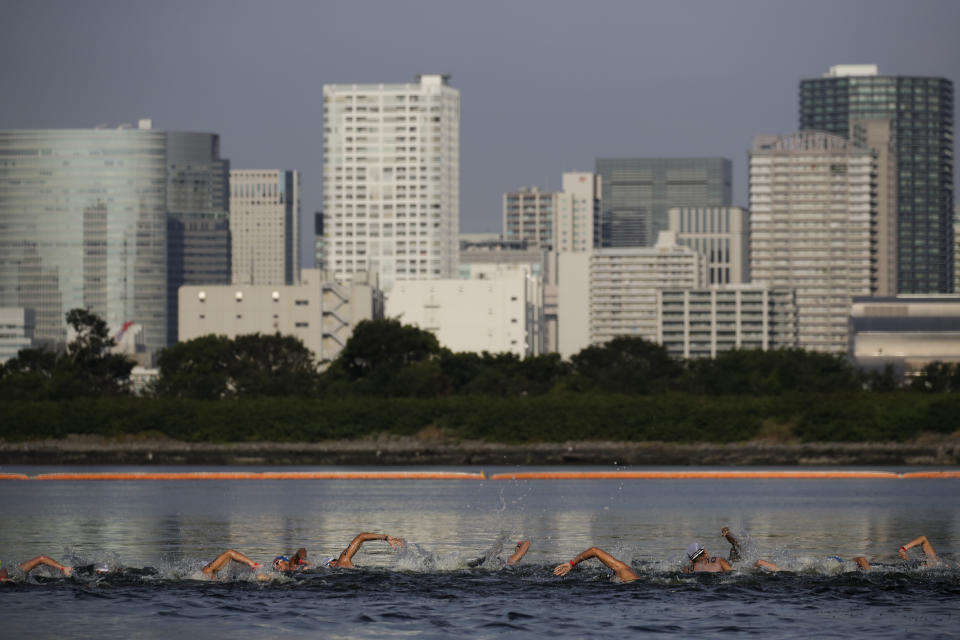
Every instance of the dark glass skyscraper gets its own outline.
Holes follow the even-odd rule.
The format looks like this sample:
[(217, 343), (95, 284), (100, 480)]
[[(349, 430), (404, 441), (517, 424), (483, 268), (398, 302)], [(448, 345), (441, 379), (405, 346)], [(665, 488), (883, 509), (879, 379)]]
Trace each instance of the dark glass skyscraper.
[(799, 92), (800, 130), (821, 130), (849, 138), (850, 119), (890, 118), (891, 134), (896, 148), (897, 178), (897, 286), (899, 293), (949, 293), (953, 291), (953, 86), (951, 81), (943, 78), (877, 75), (875, 66), (868, 65), (833, 67), (824, 78), (801, 80)]
[(653, 246), (657, 240), (658, 232), (669, 229), (668, 210), (673, 207), (722, 207), (731, 205), (731, 186), (732, 166), (730, 160), (722, 158), (598, 158), (596, 162), (596, 172), (601, 177), (599, 227), (600, 247), (636, 247)]
[(186, 132), (167, 132), (167, 241), (168, 245), (167, 278), (167, 345), (178, 341), (178, 290), (181, 285), (226, 284), (231, 283), (231, 241), (229, 227), (229, 160), (220, 157), (220, 140), (218, 134)]

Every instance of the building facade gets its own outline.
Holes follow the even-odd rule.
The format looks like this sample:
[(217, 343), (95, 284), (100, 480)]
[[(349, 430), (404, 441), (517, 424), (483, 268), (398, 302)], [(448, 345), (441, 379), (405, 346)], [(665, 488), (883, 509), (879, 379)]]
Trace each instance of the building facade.
[(455, 278), (458, 269), (459, 225), (459, 146), (460, 94), (448, 84), (448, 75), (420, 75), (416, 84), (324, 85), (324, 203), (327, 268), (340, 278), (358, 271), (378, 272), (385, 292), (389, 292), (396, 280)]
[(209, 133), (167, 132), (167, 300), (168, 344), (177, 343), (178, 301), (178, 288), (185, 284), (229, 284), (231, 280), (231, 243), (229, 225), (229, 160), (220, 157), (220, 140), (218, 135)]
[(539, 278), (533, 276), (523, 267), (503, 265), (490, 265), (473, 280), (397, 281), (386, 305), (386, 315), (434, 333), (441, 345), (455, 352), (470, 352), (509, 353), (522, 357), (541, 355), (544, 348), (542, 289)]
[(115, 129), (12, 130), (0, 132), (0, 275), (0, 307), (17, 307), (34, 312), (34, 341), (44, 344), (63, 345), (67, 339), (66, 313), (73, 308), (86, 308), (100, 315), (115, 332), (130, 321), (143, 325), (146, 348), (152, 353), (167, 345), (167, 197), (166, 134), (144, 119), (136, 129), (127, 124)]
[(300, 175), (298, 171), (268, 169), (230, 170), (230, 230), (232, 245), (231, 268), (233, 284), (274, 285), (295, 284), (299, 273), (299, 223), (301, 203)]
[(554, 239), (554, 222), (557, 211), (557, 193), (541, 191), (538, 187), (526, 187), (504, 194), (502, 219), (504, 239), (508, 241), (524, 241), (551, 249)]
[(225, 335), (230, 338), (254, 333), (291, 335), (300, 339), (313, 354), (318, 364), (323, 367), (335, 359), (351, 336), (354, 328), (362, 320), (378, 320), (383, 318), (383, 296), (374, 274), (356, 273), (349, 283), (337, 282), (326, 272), (304, 268), (296, 285), (256, 285), (240, 284), (205, 286), (190, 284), (179, 289), (179, 331), (181, 342), (210, 334)]
[(598, 222), (602, 181), (600, 177), (590, 172), (565, 172), (562, 176), (562, 190), (557, 196), (556, 214), (553, 226), (554, 234), (552, 245), (556, 252), (585, 251), (592, 251), (600, 242)]
[(960, 295), (900, 295), (892, 297), (854, 297), (850, 317), (851, 339), (850, 355), (858, 366), (868, 369), (879, 369), (891, 364), (896, 371), (909, 374), (917, 372), (933, 361), (960, 363)]
[(876, 65), (838, 65), (821, 78), (801, 80), (799, 90), (800, 130), (820, 130), (849, 138), (851, 119), (891, 119), (891, 134), (896, 150), (896, 244), (897, 290), (902, 293), (948, 293), (953, 291), (953, 228), (952, 223), (954, 159), (953, 83), (945, 78), (905, 76), (880, 76)]
[(658, 289), (694, 289), (704, 287), (706, 279), (706, 258), (692, 248), (678, 245), (673, 234), (666, 231), (660, 234), (657, 245), (643, 248), (601, 249), (588, 253), (568, 253), (558, 255), (558, 351), (566, 358), (593, 344), (603, 344), (618, 336), (636, 336), (655, 342), (659, 332), (657, 313)]
[(0, 307), (0, 365), (17, 356), (20, 350), (31, 347), (34, 333), (34, 315), (32, 310), (20, 308)]
[(775, 289), (754, 285), (722, 285), (704, 289), (687, 290), (673, 289), (658, 291), (658, 342), (663, 345), (672, 356), (687, 358), (714, 358), (718, 353), (735, 349), (774, 349), (793, 348), (797, 346), (795, 297), (792, 289)]
[(709, 208), (670, 208), (669, 213), (669, 230), (676, 234), (678, 244), (691, 247), (707, 257), (709, 285), (729, 284), (740, 284), (750, 282), (749, 235), (749, 213), (738, 207), (711, 207)]
[(821, 132), (801, 132), (786, 136), (757, 136), (750, 153), (751, 273), (753, 282), (796, 290), (799, 347), (815, 351), (848, 353), (847, 325), (851, 296), (875, 295), (877, 278), (874, 251), (876, 232), (875, 204), (877, 157), (874, 152), (838, 136)]
[(600, 246), (604, 248), (613, 247), (646, 247), (654, 244), (660, 231), (668, 231), (668, 210), (672, 207), (722, 207), (732, 205), (732, 163), (726, 158), (662, 158), (658, 159), (628, 158), (614, 159), (602, 158), (596, 160), (596, 173), (600, 176), (602, 188), (600, 203)]

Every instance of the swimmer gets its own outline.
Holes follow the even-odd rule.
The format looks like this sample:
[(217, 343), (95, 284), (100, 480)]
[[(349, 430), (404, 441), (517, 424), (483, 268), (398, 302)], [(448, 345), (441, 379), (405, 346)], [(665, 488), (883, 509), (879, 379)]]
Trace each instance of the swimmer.
[(627, 564), (619, 560), (603, 550), (596, 547), (592, 547), (584, 551), (568, 562), (558, 565), (552, 573), (556, 576), (563, 576), (570, 572), (574, 566), (587, 559), (596, 558), (606, 566), (614, 571), (615, 579), (620, 582), (627, 582), (635, 580), (639, 578), (630, 568)]
[(273, 561), (272, 566), (275, 571), (282, 572), (301, 571), (312, 564), (306, 560), (307, 556), (307, 552), (305, 548), (301, 547), (294, 554), (289, 557), (282, 555), (275, 557)]
[(689, 544), (686, 553), (690, 563), (683, 568), (683, 573), (704, 572), (724, 572), (733, 570), (732, 564), (722, 557), (711, 557), (704, 546), (696, 542)]
[[(41, 555), (18, 564), (18, 568), (26, 574), (28, 574), (35, 568), (41, 565), (48, 566), (60, 572), (66, 577), (70, 577), (73, 573), (73, 567), (63, 565), (45, 555)], [(6, 568), (0, 568), (0, 582), (13, 582), (13, 579), (9, 577)]]
[(711, 558), (704, 547), (696, 542), (690, 544), (687, 549), (687, 555), (690, 562), (683, 570), (684, 573), (699, 572), (722, 572), (734, 570), (731, 563), (742, 560), (742, 549), (739, 541), (725, 525), (721, 530), (721, 535), (730, 543), (731, 548), (727, 559), (721, 558)]
[[(501, 566), (514, 566), (522, 559), (529, 549), (531, 544), (529, 540), (520, 540), (516, 545), (513, 553), (505, 562), (498, 557), (496, 558)], [(485, 555), (468, 562), (468, 567), (474, 568), (484, 564), (488, 561), (489, 556)]]
[(356, 568), (352, 562), (352, 558), (359, 550), (364, 542), (372, 540), (381, 540), (386, 541), (393, 549), (399, 549), (405, 545), (405, 541), (401, 538), (390, 536), (386, 534), (370, 533), (359, 533), (351, 542), (346, 549), (343, 550), (338, 558), (334, 559), (330, 558), (321, 563), (324, 566), (340, 568)]

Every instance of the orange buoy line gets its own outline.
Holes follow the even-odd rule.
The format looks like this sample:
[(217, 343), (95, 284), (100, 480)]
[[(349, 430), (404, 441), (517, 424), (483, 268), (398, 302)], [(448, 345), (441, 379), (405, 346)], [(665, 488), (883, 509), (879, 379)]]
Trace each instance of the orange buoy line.
[(960, 471), (926, 471), (922, 472), (911, 472), (902, 474), (902, 477), (907, 479), (928, 478), (960, 478)]
[(0, 473), (0, 480), (27, 480), (30, 478), (24, 474), (10, 473)]
[(895, 479), (901, 477), (900, 473), (889, 472), (857, 471), (638, 471), (602, 472), (529, 472), (497, 474), (490, 476), (490, 480), (549, 479), (703, 479), (830, 479), (842, 478), (865, 479)]
[(381, 472), (372, 471), (368, 472), (141, 472), (58, 473), (35, 475), (36, 480), (259, 480), (312, 479), (456, 479), (464, 480), (485, 479), (484, 473), (448, 472)]

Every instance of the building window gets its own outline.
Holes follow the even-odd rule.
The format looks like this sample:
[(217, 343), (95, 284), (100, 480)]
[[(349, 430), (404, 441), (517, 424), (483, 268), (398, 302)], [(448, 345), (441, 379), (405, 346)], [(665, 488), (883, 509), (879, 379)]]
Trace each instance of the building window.
[(308, 323), (306, 322), (296, 322), (295, 325), (296, 328), (306, 328), (308, 327)]
[(296, 306), (307, 306), (308, 304), (308, 300), (296, 300), (295, 303)]

